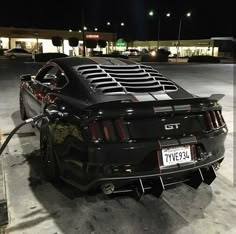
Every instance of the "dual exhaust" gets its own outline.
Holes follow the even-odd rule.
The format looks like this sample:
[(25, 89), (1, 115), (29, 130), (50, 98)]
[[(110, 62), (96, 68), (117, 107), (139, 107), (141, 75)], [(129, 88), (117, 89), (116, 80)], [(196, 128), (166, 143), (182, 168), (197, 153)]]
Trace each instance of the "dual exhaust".
[(145, 193), (145, 191), (150, 190), (152, 194), (153, 194), (158, 197), (161, 195), (165, 188), (161, 177), (160, 177), (156, 179), (152, 187), (144, 187), (142, 179), (139, 178), (138, 180), (134, 182), (134, 186), (120, 190), (115, 190), (115, 185), (112, 183), (111, 182), (102, 184), (100, 187), (100, 188), (105, 195), (108, 195), (122, 193), (130, 193), (134, 192), (138, 201), (140, 201), (144, 195)]
[[(115, 185), (111, 182), (105, 183), (100, 186), (101, 191), (106, 195), (116, 194), (118, 193), (135, 192), (137, 200), (140, 201), (144, 195), (147, 190), (149, 190), (149, 192), (157, 197), (160, 197), (163, 192), (168, 184), (165, 184), (161, 176), (152, 181), (152, 186), (148, 187), (144, 187), (143, 182), (141, 178), (137, 179), (134, 183), (135, 186), (131, 187), (130, 189), (116, 190)], [(215, 171), (220, 168), (220, 163), (215, 163), (215, 164), (209, 167), (199, 169), (190, 174), (187, 179), (184, 183), (195, 189), (197, 189), (201, 184), (203, 182), (209, 185), (213, 182), (216, 177)]]
[(103, 193), (107, 195), (108, 195), (112, 194), (115, 190), (115, 187), (113, 183), (105, 183), (100, 186), (100, 187)]

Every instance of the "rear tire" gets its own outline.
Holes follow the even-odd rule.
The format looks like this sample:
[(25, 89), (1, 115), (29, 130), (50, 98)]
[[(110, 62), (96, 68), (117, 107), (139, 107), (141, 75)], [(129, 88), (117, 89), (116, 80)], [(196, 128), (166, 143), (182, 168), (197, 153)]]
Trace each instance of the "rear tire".
[(20, 111), (20, 115), (22, 120), (26, 120), (28, 118), (26, 112), (25, 108), (22, 94), (21, 93), (19, 97)]
[(51, 135), (49, 125), (43, 126), (44, 122), (43, 120), (42, 125), (40, 131), (40, 147), (41, 157), (43, 169), (45, 175), (47, 180), (54, 182), (58, 181), (59, 179), (59, 171), (58, 166), (53, 148), (52, 136)]

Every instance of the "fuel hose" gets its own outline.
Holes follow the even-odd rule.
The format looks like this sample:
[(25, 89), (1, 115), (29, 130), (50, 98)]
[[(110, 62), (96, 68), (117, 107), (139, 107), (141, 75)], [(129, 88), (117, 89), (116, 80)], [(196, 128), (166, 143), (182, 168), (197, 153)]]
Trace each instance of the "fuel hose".
[(8, 136), (1, 147), (0, 148), (0, 157), (1, 155), (5, 149), (11, 139), (18, 130), (25, 125), (30, 123), (38, 121), (42, 118), (45, 117), (45, 114), (42, 114), (38, 115), (32, 118), (27, 119), (14, 128)]

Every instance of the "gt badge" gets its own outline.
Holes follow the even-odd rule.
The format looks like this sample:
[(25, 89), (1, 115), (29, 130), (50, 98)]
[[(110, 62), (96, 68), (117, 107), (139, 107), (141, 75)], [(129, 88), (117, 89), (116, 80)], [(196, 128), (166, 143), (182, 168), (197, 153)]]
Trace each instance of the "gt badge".
[(178, 129), (180, 124), (181, 123), (174, 123), (172, 124), (168, 124), (164, 125), (165, 129), (165, 130), (169, 130)]

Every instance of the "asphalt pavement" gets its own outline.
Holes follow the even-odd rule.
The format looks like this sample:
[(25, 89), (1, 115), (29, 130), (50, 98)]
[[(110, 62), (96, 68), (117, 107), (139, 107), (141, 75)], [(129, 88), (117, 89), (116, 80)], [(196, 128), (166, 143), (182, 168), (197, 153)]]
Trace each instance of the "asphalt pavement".
[[(111, 199), (100, 193), (94, 194), (83, 194), (76, 189), (61, 182), (54, 184), (45, 181), (40, 170), (39, 141), (37, 131), (29, 126), (24, 127), (12, 140), (3, 155), (8, 203), (9, 221), (7, 232), (15, 234), (30, 234), (34, 233), (51, 234), (85, 234), (89, 233), (98, 234), (112, 233), (123, 234), (155, 233), (166, 234), (171, 233), (184, 234), (195, 233), (207, 234), (236, 233), (236, 191), (233, 185), (235, 181), (235, 160), (233, 160), (233, 138), (234, 132), (233, 119), (234, 101), (233, 103), (234, 67), (230, 64), (207, 64), (203, 65), (195, 64), (151, 64), (162, 73), (192, 93), (201, 96), (209, 96), (214, 93), (222, 93), (227, 95), (220, 101), (223, 107), (223, 114), (228, 125), (229, 131), (226, 141), (226, 148), (225, 159), (220, 169), (217, 173), (217, 177), (211, 186), (202, 184), (198, 190), (194, 190), (185, 184), (164, 192), (162, 197), (158, 199), (150, 195), (146, 195), (142, 201), (138, 202), (131, 197), (125, 196), (116, 197)], [(3, 140), (20, 121), (18, 97), (19, 91), (19, 75), (28, 73), (33, 74), (41, 67), (37, 64), (0, 60), (0, 127)]]

